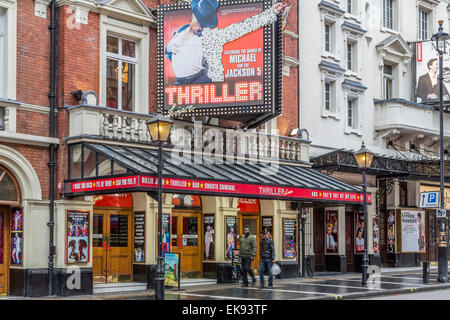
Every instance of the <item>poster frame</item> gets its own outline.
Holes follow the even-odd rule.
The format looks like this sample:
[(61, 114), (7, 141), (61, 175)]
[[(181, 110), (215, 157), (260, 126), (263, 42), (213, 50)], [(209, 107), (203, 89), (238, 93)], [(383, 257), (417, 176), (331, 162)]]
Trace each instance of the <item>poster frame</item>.
[[(90, 263), (91, 253), (91, 229), (91, 223), (90, 219), (91, 217), (90, 210), (73, 210), (67, 209), (65, 212), (65, 227), (64, 231), (65, 243), (65, 262), (66, 264), (75, 265), (81, 264), (85, 265)], [(68, 221), (68, 215), (70, 212), (75, 213), (85, 213), (87, 214), (88, 228), (88, 257), (87, 261), (71, 262), (68, 261), (68, 237), (67, 233)]]
[[(146, 237), (145, 233), (146, 227), (146, 212), (144, 211), (133, 211), (133, 263), (140, 264), (141, 264), (145, 263), (146, 253), (146, 243), (145, 239)], [(144, 243), (143, 248), (144, 256), (144, 260), (143, 262), (139, 262), (135, 261), (135, 255), (134, 251), (136, 247), (135, 246), (135, 237), (136, 233), (135, 224), (135, 216), (136, 212), (138, 214), (143, 214), (144, 218), (144, 226), (143, 224), (144, 232)]]
[[(215, 107), (211, 104), (198, 108), (191, 109), (186, 107), (181, 116), (187, 117), (198, 116), (210, 116), (242, 122), (249, 128), (254, 128), (263, 123), (281, 114), (282, 98), (282, 85), (283, 75), (282, 71), (283, 63), (283, 41), (281, 17), (279, 17), (273, 25), (263, 26), (263, 39), (264, 57), (262, 65), (264, 66), (263, 83), (264, 98), (262, 103), (250, 105), (244, 107), (235, 105)], [(164, 62), (165, 58), (164, 37), (164, 13), (179, 10), (191, 10), (190, 2), (181, 1), (175, 4), (158, 5), (157, 22), (157, 103), (161, 108), (165, 116), (169, 115), (169, 109), (165, 107)], [(273, 5), (272, 0), (219, 0), (219, 6), (243, 5), (251, 3), (262, 3), (264, 11)], [(239, 115), (245, 115), (244, 119), (239, 119)]]
[[(295, 260), (297, 259), (298, 251), (298, 246), (297, 239), (298, 241), (297, 219), (292, 217), (290, 218), (289, 218), (285, 217), (287, 218), (282, 218), (282, 252), (283, 250), (282, 255), (283, 259)], [(285, 221), (288, 220), (294, 220), (294, 230), (295, 234), (294, 239), (294, 257), (289, 257), (285, 256), (284, 246), (285, 230)]]
[(181, 272), (180, 273), (181, 265), (181, 254), (179, 253), (165, 252), (164, 255), (164, 287), (168, 287), (172, 288), (175, 286), (166, 285), (165, 276), (166, 276), (165, 267), (165, 257), (167, 253), (172, 254), (177, 256), (178, 260), (178, 266), (177, 271), (178, 275), (177, 278), (178, 285), (177, 287), (179, 292), (180, 290), (180, 286), (181, 278), (180, 280)]
[[(7, 227), (9, 230), (9, 237), (8, 241), (9, 251), (9, 261), (11, 266), (23, 266), (24, 256), (24, 249), (25, 245), (24, 238), (24, 223), (25, 225), (24, 212), (23, 207), (19, 207), (15, 206), (17, 207), (11, 207), (9, 213), (9, 224)], [(12, 260), (12, 252), (13, 248), (11, 242), (13, 238), (13, 233), (16, 233), (19, 232), (22, 234), (22, 262), (21, 264), (13, 263)], [(20, 210), (22, 213), (22, 230), (20, 231), (13, 231), (11, 227), (12, 221), (12, 212), (15, 210)], [(4, 230), (2, 231), (5, 232), (5, 225), (3, 225)], [(5, 236), (4, 239), (5, 241)]]
[(326, 240), (328, 224), (327, 219), (327, 214), (330, 213), (336, 214), (337, 218), (338, 228), (339, 228), (339, 212), (336, 210), (325, 210), (324, 213), (324, 254), (327, 255), (333, 256), (334, 255), (339, 255), (339, 229), (338, 230), (336, 244), (337, 242), (337, 247), (336, 252), (327, 252), (326, 244), (327, 238)]
[(238, 234), (237, 229), (237, 225), (238, 221), (237, 216), (231, 215), (224, 215), (224, 245), (225, 243), (224, 250), (224, 257), (225, 261), (231, 261), (232, 259), (232, 257), (228, 257), (226, 253), (227, 251), (227, 218), (234, 218), (235, 222), (234, 224), (235, 238), (235, 247), (233, 248), (237, 248)]
[[(201, 246), (203, 250), (202, 251), (203, 258), (202, 261), (209, 262), (216, 261), (216, 243), (217, 239), (216, 234), (216, 215), (217, 214), (213, 213), (202, 214), (202, 224), (203, 228), (202, 230), (201, 241), (202, 245)], [(205, 217), (208, 217), (206, 216), (210, 216), (214, 217), (214, 243), (213, 241), (214, 254), (212, 259), (205, 259), (204, 256), (204, 247), (205, 235), (205, 227), (204, 229), (205, 223)]]
[[(426, 241), (428, 240), (426, 234), (427, 233), (426, 228), (426, 220), (425, 218), (426, 214), (426, 210), (422, 210), (414, 208), (408, 209), (402, 208), (404, 209), (397, 209), (398, 231), (398, 236), (395, 236), (399, 238), (398, 247), (398, 253), (409, 253), (426, 254), (427, 252), (426, 247), (427, 249), (427, 245)], [(422, 214), (422, 218), (425, 225), (425, 243), (424, 245), (425, 251), (404, 251), (403, 248), (402, 221), (401, 222), (402, 217), (402, 212), (405, 211), (414, 211), (419, 212)]]

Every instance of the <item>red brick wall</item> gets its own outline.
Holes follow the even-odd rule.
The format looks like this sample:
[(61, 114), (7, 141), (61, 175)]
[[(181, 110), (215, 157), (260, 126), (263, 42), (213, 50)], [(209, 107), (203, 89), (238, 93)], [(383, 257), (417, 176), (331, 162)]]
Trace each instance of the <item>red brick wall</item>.
[(20, 133), (41, 136), (49, 136), (50, 132), (49, 125), (50, 127), (49, 118), (49, 114), (47, 114), (23, 110), (19, 108), (17, 111), (17, 132)]
[(49, 153), (48, 148), (35, 146), (17, 144), (7, 143), (2, 142), (3, 145), (6, 145), (16, 150), (22, 154), (24, 158), (30, 162), (37, 174), (41, 184), (42, 196), (44, 200), (49, 200), (49, 170), (47, 166), (49, 159)]
[[(290, 76), (283, 76), (283, 97), (282, 116), (277, 117), (277, 124), (279, 131), (279, 135), (288, 136), (291, 130), (298, 127), (298, 67), (290, 67)], [(298, 19), (298, 1), (292, 0), (284, 1), (292, 6), (289, 13), (287, 21), (286, 30), (287, 30), (298, 35), (298, 27), (297, 23)], [(284, 35), (284, 55), (293, 58), (298, 59), (298, 40), (288, 35)]]
[(48, 27), (50, 23), (50, 15), (47, 13), (47, 20), (34, 15), (34, 0), (22, 0), (17, 2), (17, 67), (17, 100), (31, 104), (43, 106), (49, 106), (49, 101), (48, 97), (50, 82), (50, 33)]

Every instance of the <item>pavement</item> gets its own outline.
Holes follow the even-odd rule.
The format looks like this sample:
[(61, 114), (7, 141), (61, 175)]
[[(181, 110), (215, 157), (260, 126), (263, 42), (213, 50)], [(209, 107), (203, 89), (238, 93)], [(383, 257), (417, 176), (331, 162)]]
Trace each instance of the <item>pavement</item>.
[[(423, 281), (422, 268), (418, 267), (406, 268), (382, 269), (380, 274), (376, 275), (370, 283), (369, 287), (362, 287), (361, 282), (361, 274), (353, 273), (346, 274), (330, 273), (318, 273), (312, 278), (297, 278), (281, 280), (274, 279), (273, 289), (259, 288), (259, 277), (256, 285), (243, 288), (240, 283), (222, 284), (217, 284), (208, 280), (194, 280), (182, 281), (181, 290), (167, 288), (165, 292), (165, 300), (345, 300), (379, 298), (384, 299), (409, 293), (417, 293), (450, 289), (450, 283), (437, 283), (437, 267), (431, 267), (430, 281), (427, 285)], [(27, 298), (5, 296), (0, 299), (15, 300), (134, 300), (154, 300), (154, 290), (145, 290), (141, 291), (96, 294), (88, 296)], [(265, 284), (267, 287), (267, 276)]]

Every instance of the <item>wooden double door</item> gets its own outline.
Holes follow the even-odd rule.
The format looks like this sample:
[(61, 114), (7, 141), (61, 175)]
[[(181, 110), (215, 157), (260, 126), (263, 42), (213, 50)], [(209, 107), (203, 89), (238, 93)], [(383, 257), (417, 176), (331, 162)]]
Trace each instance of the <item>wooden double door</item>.
[(9, 226), (9, 216), (10, 212), (9, 207), (4, 206), (0, 206), (0, 295), (4, 295), (8, 294), (9, 284), (9, 255), (10, 249), (9, 243), (10, 239), (9, 234), (10, 227)]
[(132, 212), (124, 210), (95, 210), (93, 218), (93, 229), (92, 233), (93, 243), (93, 271), (95, 283), (122, 282), (132, 281), (132, 265), (133, 261), (132, 248)]
[(181, 278), (196, 278), (202, 276), (202, 254), (203, 252), (201, 236), (201, 228), (202, 224), (201, 217), (201, 212), (187, 211), (173, 211), (171, 225), (172, 230), (171, 235), (171, 253), (180, 253), (180, 268)]

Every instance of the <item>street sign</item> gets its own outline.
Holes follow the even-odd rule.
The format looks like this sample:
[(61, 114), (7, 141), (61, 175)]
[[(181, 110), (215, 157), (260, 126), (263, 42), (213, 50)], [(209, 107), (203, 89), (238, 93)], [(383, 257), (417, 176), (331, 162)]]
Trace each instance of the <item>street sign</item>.
[(438, 208), (439, 206), (439, 191), (435, 192), (424, 192), (420, 194), (420, 203), (419, 207), (422, 208)]
[(436, 217), (439, 218), (446, 218), (446, 209), (437, 209), (436, 212)]

